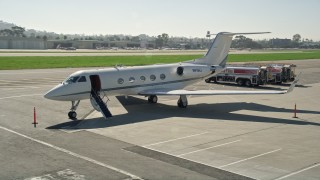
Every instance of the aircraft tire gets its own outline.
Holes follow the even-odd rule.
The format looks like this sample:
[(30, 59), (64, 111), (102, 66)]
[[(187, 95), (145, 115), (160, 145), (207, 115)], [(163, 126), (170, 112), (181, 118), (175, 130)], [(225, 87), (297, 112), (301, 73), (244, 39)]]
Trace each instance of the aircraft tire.
[(74, 111), (70, 111), (68, 114), (68, 117), (71, 119), (76, 119), (77, 115), (78, 114)]
[(148, 97), (148, 102), (153, 103), (157, 103), (158, 99), (156, 95), (152, 95)]
[(186, 108), (188, 105), (187, 101), (185, 104), (179, 99), (177, 103), (178, 107), (181, 108)]

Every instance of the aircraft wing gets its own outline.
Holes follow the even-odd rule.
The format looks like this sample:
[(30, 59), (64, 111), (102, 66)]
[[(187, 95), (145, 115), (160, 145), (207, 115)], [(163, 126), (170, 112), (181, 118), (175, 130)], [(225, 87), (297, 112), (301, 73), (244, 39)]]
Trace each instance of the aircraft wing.
[(299, 79), (300, 73), (299, 75), (294, 82), (293, 82), (288, 90), (281, 90), (277, 91), (273, 90), (262, 91), (256, 90), (258, 91), (250, 91), (230, 90), (178, 90), (160, 89), (152, 89), (143, 91), (138, 94), (141, 95), (252, 95), (257, 94), (255, 95), (264, 94), (284, 94), (292, 92), (293, 89), (297, 83)]
[(289, 92), (287, 91), (248, 91), (228, 90), (174, 90), (158, 89), (154, 89), (152, 90), (148, 90), (140, 92), (139, 95), (243, 95), (248, 94), (246, 95), (255, 94), (284, 94)]

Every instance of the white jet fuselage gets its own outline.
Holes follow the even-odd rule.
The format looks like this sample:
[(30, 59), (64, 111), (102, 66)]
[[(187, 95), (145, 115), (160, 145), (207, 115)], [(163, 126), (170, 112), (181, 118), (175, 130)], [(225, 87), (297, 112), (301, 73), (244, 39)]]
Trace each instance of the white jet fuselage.
[[(169, 90), (182, 89), (189, 85), (195, 83), (212, 74), (212, 66), (189, 63), (173, 63), (175, 64), (154, 65), (130, 67), (119, 67), (100, 69), (78, 71), (70, 75), (70, 76), (67, 80), (71, 77), (85, 77), (86, 81), (80, 82), (76, 81), (71, 83), (63, 82), (48, 92), (45, 96), (50, 99), (64, 101), (73, 101), (86, 99), (90, 99), (90, 94), (92, 87), (90, 76), (95, 75), (99, 77), (101, 84), (101, 90), (104, 94), (109, 96), (122, 95), (138, 95), (142, 92), (152, 89), (164, 89)], [(183, 73), (178, 75), (177, 71), (178, 67), (183, 67)]]

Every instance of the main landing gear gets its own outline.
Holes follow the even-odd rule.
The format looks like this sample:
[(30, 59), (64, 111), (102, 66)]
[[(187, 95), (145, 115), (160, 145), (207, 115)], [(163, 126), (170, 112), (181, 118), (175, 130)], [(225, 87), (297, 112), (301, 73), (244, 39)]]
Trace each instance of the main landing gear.
[(76, 120), (77, 114), (76, 112), (75, 112), (80, 102), (80, 100), (76, 101), (72, 101), (71, 103), (72, 103), (70, 111), (68, 114), (68, 117), (73, 120)]
[(178, 107), (182, 108), (186, 108), (188, 105), (188, 103), (186, 95), (180, 95), (180, 97), (177, 103)]
[[(177, 103), (178, 107), (182, 108), (186, 108), (188, 105), (188, 101), (186, 95), (180, 95), (180, 97)], [(157, 103), (158, 99), (159, 98), (155, 95), (150, 95), (148, 98), (148, 102), (151, 103)]]
[(148, 97), (148, 102), (151, 103), (157, 103), (158, 99), (159, 98), (155, 95), (152, 95)]

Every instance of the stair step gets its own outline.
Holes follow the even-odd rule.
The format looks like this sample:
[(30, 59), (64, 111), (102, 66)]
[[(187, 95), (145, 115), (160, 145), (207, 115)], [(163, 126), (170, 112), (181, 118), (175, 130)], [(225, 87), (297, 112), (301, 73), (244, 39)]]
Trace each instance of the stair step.
[(91, 94), (92, 96), (95, 101), (98, 105), (101, 111), (101, 112), (106, 119), (113, 116), (112, 115), (111, 113), (104, 102), (103, 102), (102, 98), (98, 95), (98, 93), (93, 90), (92, 89)]

